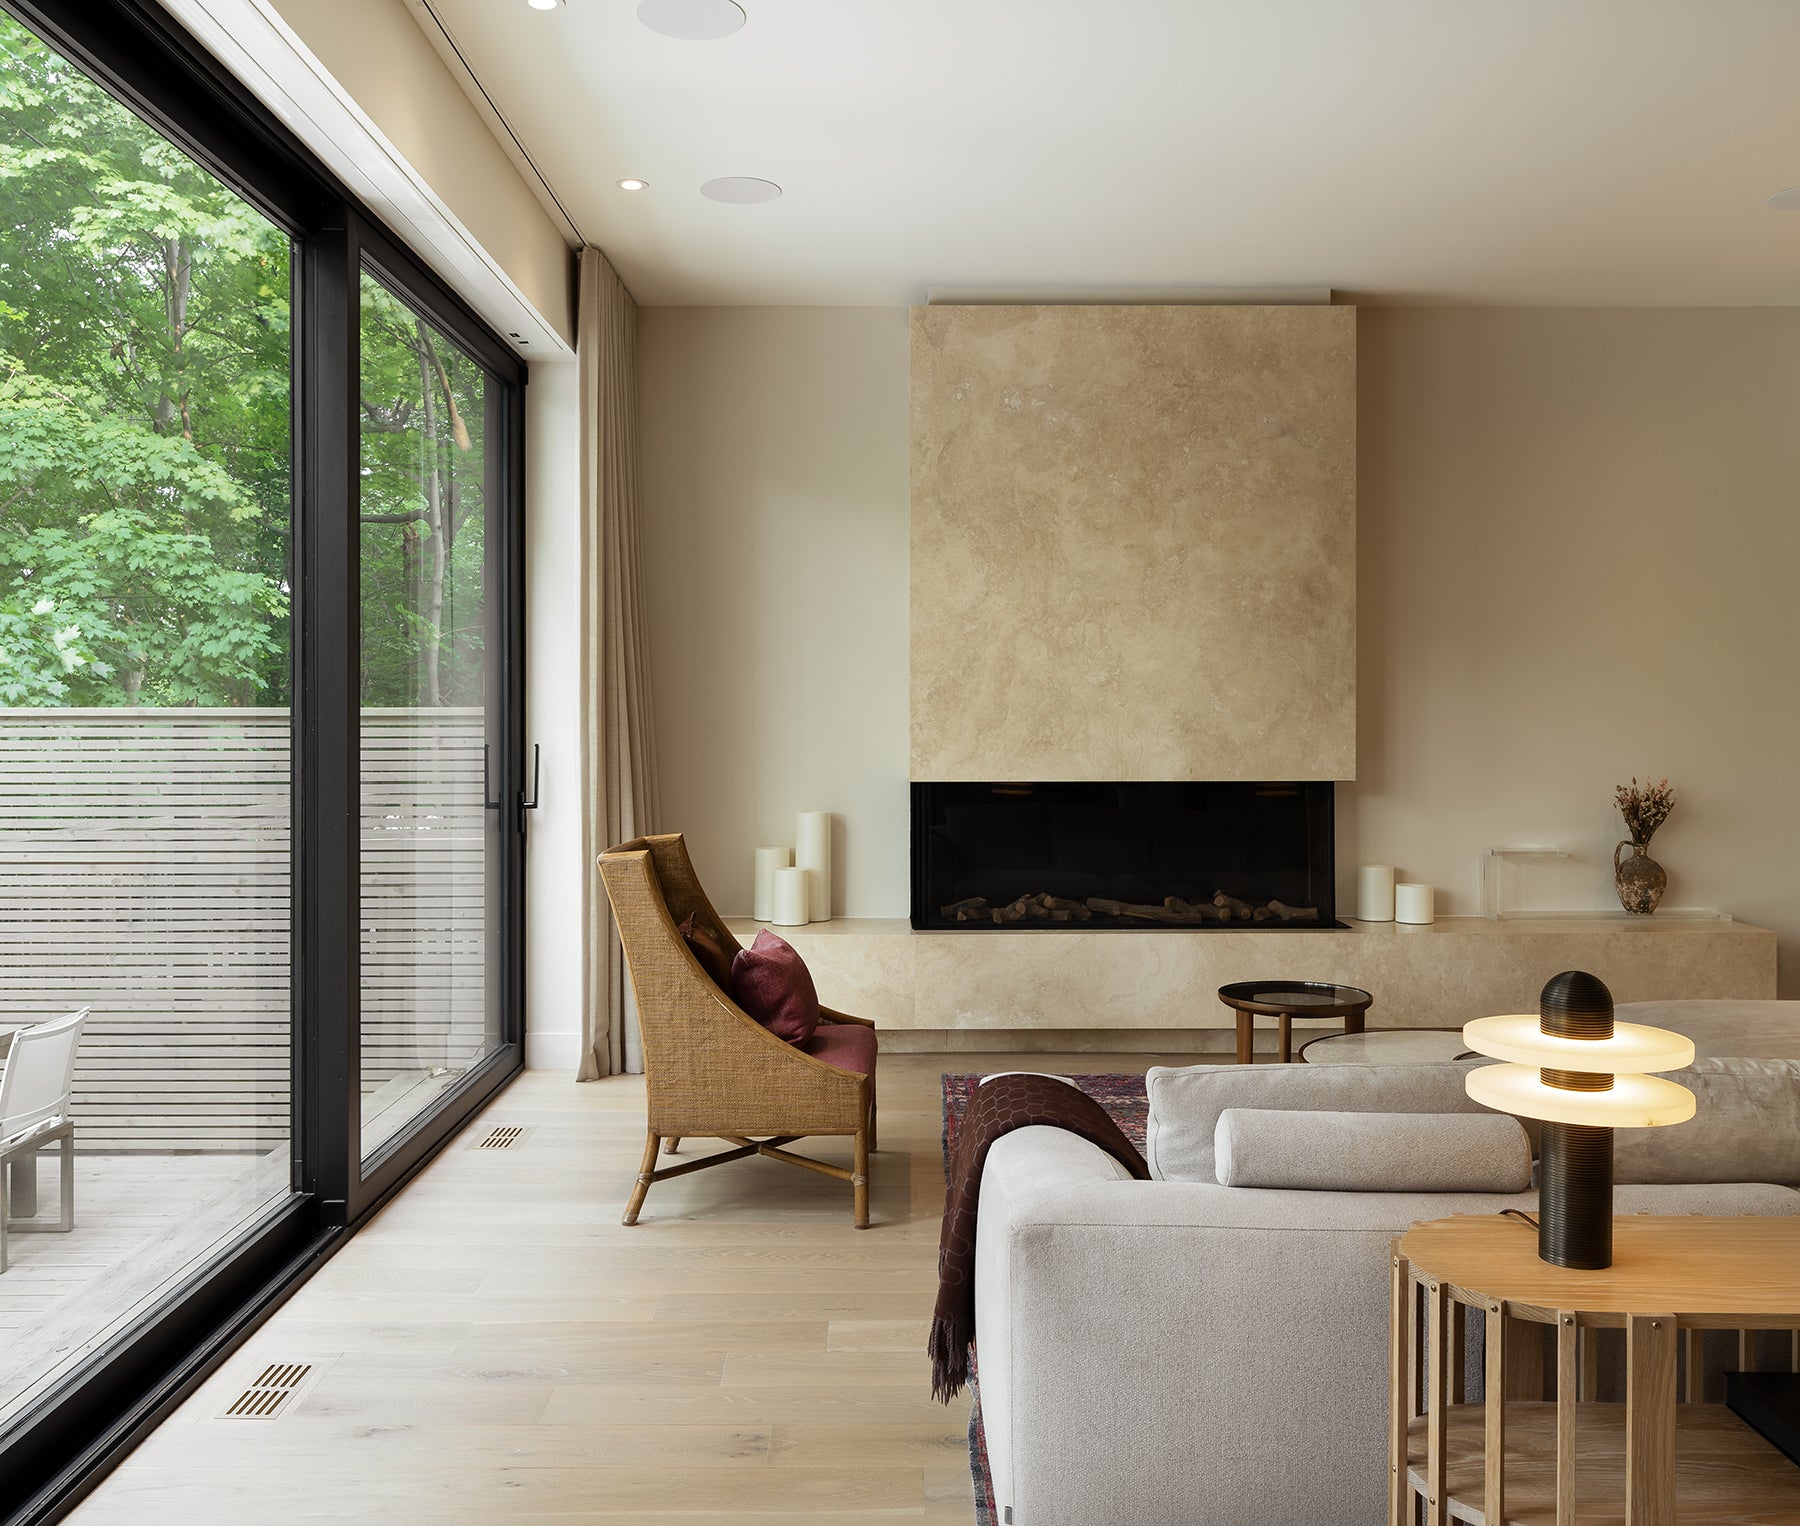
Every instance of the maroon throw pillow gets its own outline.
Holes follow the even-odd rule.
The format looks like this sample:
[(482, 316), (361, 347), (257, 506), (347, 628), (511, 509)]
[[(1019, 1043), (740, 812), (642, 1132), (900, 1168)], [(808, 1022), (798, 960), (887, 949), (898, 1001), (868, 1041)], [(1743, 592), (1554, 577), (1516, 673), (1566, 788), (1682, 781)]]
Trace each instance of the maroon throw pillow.
[(728, 995), (733, 995), (732, 958), (721, 945), (710, 929), (696, 925), (696, 914), (691, 914), (679, 924), (678, 930), (687, 946), (715, 984)]
[(798, 953), (783, 939), (765, 929), (759, 932), (751, 948), (740, 950), (732, 962), (732, 990), (738, 1006), (773, 1033), (791, 1044), (804, 1045), (812, 1038), (820, 1020), (820, 1007), (813, 981)]

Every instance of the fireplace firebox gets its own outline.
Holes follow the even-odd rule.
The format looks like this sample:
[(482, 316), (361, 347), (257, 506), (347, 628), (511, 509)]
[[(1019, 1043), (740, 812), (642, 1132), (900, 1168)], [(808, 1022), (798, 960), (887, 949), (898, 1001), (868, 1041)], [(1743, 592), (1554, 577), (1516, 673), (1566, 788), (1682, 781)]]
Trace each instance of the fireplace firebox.
[(1344, 926), (1335, 917), (1333, 786), (1330, 782), (1002, 783), (914, 783), (912, 787), (912, 926), (922, 930), (1314, 930)]

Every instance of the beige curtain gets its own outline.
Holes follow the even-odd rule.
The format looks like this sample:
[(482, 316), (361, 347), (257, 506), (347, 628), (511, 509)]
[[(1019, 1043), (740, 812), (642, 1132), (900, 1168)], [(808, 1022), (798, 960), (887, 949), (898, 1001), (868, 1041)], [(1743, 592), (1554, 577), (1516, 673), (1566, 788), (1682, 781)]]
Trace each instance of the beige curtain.
[(656, 829), (656, 749), (652, 724), (639, 526), (639, 498), (636, 304), (605, 256), (591, 246), (581, 251), (577, 345), (581, 417), (581, 660), (584, 810), (584, 1046), (578, 1080), (642, 1070), (641, 1043), (617, 935), (594, 861), (606, 847)]

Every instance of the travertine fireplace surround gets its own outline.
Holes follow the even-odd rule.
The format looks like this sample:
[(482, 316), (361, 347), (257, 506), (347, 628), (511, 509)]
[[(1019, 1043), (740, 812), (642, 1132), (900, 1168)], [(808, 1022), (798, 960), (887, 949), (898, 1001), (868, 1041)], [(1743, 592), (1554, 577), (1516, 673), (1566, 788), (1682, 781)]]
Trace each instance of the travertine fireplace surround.
[[(911, 778), (922, 781), (1352, 780), (1355, 776), (1356, 311), (1339, 307), (945, 307), (915, 308), (911, 320)], [(978, 935), (913, 931), (905, 921), (836, 921), (790, 933), (833, 996), (881, 1021), (895, 1044), (969, 1048), (1056, 1030), (1062, 1041), (1092, 1047), (1195, 1043), (1228, 1020), (1212, 994), (1222, 982), (1271, 976), (1346, 981), (1375, 991), (1372, 1025), (1444, 1026), (1524, 1005), (1559, 968), (1597, 970), (1624, 1001), (1670, 996), (1772, 997), (1775, 979), (1774, 934), (1732, 922), (1602, 919), (1507, 923), (1455, 917), (1421, 929), (1365, 924), (1271, 938), (1254, 930), (1087, 937), (1056, 931)]]
[(915, 780), (1351, 780), (1355, 775), (1355, 309), (1341, 307), (940, 306), (912, 312), (911, 775)]

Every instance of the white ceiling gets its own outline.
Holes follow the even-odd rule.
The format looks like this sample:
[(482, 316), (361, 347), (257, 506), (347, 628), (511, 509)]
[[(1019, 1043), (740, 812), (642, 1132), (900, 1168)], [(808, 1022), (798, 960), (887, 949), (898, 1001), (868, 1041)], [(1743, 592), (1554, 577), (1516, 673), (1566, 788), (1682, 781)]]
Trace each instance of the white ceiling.
[[(1539, 304), (1800, 304), (1800, 212), (1772, 212), (1763, 199), (1800, 181), (1800, 0), (742, 0), (749, 25), (725, 40), (685, 44), (649, 32), (635, 20), (633, 0), (575, 0), (543, 13), (518, 0), (431, 0), (437, 13), (587, 239), (605, 248), (640, 301), (653, 304), (912, 304), (937, 287), (1051, 298), (1057, 291), (1326, 287), (1363, 302)], [(700, 183), (724, 174), (772, 178), (786, 193), (768, 206), (723, 206), (698, 195)], [(623, 175), (647, 178), (651, 189), (632, 195), (613, 186)]]

